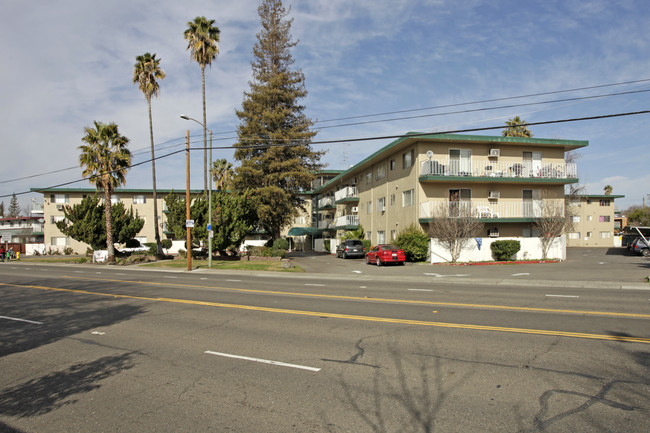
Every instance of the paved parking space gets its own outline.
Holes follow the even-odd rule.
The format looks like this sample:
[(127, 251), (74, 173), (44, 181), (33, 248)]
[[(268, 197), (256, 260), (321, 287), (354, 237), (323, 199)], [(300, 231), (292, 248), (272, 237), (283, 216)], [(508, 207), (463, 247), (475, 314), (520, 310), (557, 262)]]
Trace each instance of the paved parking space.
[(350, 276), (361, 274), (371, 274), (391, 276), (427, 276), (435, 278), (473, 278), (539, 280), (560, 281), (578, 281), (636, 283), (643, 283), (650, 274), (650, 258), (634, 255), (623, 248), (567, 248), (567, 260), (559, 263), (539, 263), (504, 265), (445, 265), (417, 264), (407, 263), (406, 266), (384, 266), (366, 265), (364, 259), (343, 259), (327, 254), (291, 253), (297, 264), (310, 273), (336, 274)]

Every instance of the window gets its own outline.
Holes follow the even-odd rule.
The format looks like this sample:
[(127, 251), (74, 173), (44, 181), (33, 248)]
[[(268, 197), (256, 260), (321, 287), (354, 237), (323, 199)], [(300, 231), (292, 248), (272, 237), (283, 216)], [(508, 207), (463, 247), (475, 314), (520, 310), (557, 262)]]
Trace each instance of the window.
[(377, 211), (380, 212), (380, 213), (385, 211), (385, 197), (384, 197), (377, 199)]
[(600, 200), (600, 206), (610, 206), (610, 200), (606, 200), (608, 199), (604, 200)]
[(587, 221), (591, 221), (593, 220), (593, 216), (592, 215), (588, 215), (590, 216), (587, 216)]
[(51, 240), (51, 246), (67, 246), (68, 244), (68, 238), (64, 237), (52, 237)]
[(610, 216), (599, 216), (599, 222), (610, 222)]
[(589, 230), (586, 234), (586, 239), (590, 238), (592, 236), (592, 232), (589, 232)]
[(414, 202), (414, 189), (410, 189), (412, 190), (405, 191), (402, 193), (403, 197), (403, 207), (406, 207), (413, 206)]
[(51, 216), (51, 222), (52, 224), (56, 224), (56, 223), (64, 220), (66, 218), (62, 215), (53, 215), (55, 216)]
[(378, 231), (377, 234), (377, 243), (380, 244), (384, 244), (385, 242), (385, 232), (383, 231)]
[(133, 198), (133, 203), (136, 204), (145, 204), (146, 202), (146, 200), (145, 195), (134, 195)]
[(54, 194), (56, 195), (51, 195), (51, 202), (57, 204), (65, 204), (69, 203), (69, 195), (65, 194)]
[(111, 198), (111, 204), (116, 204), (120, 202), (120, 196), (118, 195), (112, 195)]
[(402, 155), (403, 168), (405, 169), (410, 167), (413, 165), (414, 161), (414, 150), (412, 149)]
[(575, 223), (579, 223), (581, 221), (581, 217), (579, 216), (572, 216), (572, 222)]
[(395, 194), (391, 194), (390, 199), (390, 204), (391, 206), (395, 205)]
[(368, 185), (372, 183), (372, 172), (368, 172), (366, 175), (366, 184)]
[(391, 230), (390, 235), (391, 235), (390, 237), (390, 241), (392, 242), (396, 241), (396, 230)]
[(390, 159), (389, 167), (390, 171), (391, 171), (395, 170), (396, 166), (396, 161), (397, 160), (393, 159), (391, 161)]
[(569, 235), (569, 239), (573, 239), (575, 240), (580, 239), (580, 232), (570, 232)]
[(305, 216), (299, 216), (294, 218), (294, 224), (305, 224)]
[(607, 231), (605, 232), (600, 232), (600, 238), (603, 239), (607, 239), (611, 237), (611, 232)]
[(372, 232), (368, 231), (367, 233), (366, 231), (366, 239), (372, 241)]
[(385, 165), (381, 164), (383, 165), (378, 166), (376, 172), (376, 179), (378, 180), (384, 178), (386, 175), (386, 169)]
[(372, 203), (373, 202), (369, 201), (368, 200), (366, 208), (366, 212), (367, 214), (371, 214), (372, 212)]

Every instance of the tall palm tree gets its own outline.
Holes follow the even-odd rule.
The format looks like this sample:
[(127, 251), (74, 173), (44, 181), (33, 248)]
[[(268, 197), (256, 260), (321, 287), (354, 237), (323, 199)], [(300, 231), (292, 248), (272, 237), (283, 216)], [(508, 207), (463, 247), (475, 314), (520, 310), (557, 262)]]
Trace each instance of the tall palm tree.
[(151, 100), (152, 96), (158, 97), (160, 92), (160, 88), (157, 80), (163, 80), (166, 75), (160, 67), (160, 59), (156, 59), (156, 54), (147, 53), (136, 57), (136, 62), (134, 66), (133, 83), (139, 83), (139, 89), (144, 93), (148, 106), (150, 137), (153, 189), (154, 232), (158, 255), (162, 255), (162, 248), (159, 231), (157, 201), (156, 179), (154, 142), (152, 121)]
[(220, 159), (213, 162), (212, 172), (212, 176), (218, 190), (222, 190), (229, 185), (232, 180), (234, 173), (233, 166), (225, 159)]
[(534, 136), (533, 135), (526, 125), (527, 125), (526, 121), (522, 120), (519, 116), (515, 116), (515, 117), (506, 121), (506, 128), (502, 132), (502, 136), (507, 137), (526, 137), (530, 138)]
[(209, 20), (205, 17), (196, 17), (194, 20), (187, 23), (188, 28), (184, 31), (184, 37), (188, 42), (187, 50), (189, 50), (191, 58), (199, 64), (201, 69), (202, 81), (203, 116), (204, 166), (204, 191), (207, 190), (208, 183), (207, 142), (207, 135), (205, 85), (205, 67), (210, 64), (216, 58), (219, 53), (219, 48), (218, 46), (220, 31), (218, 27), (214, 26), (214, 20)]
[(107, 243), (108, 257), (109, 264), (115, 262), (115, 254), (111, 216), (112, 208), (111, 197), (115, 188), (125, 183), (126, 170), (131, 166), (131, 154), (127, 146), (129, 139), (119, 134), (118, 128), (115, 123), (105, 124), (94, 120), (94, 127), (85, 127), (85, 135), (81, 140), (86, 143), (79, 147), (81, 154), (79, 158), (80, 164), (83, 169), (82, 175), (104, 192), (104, 197)]

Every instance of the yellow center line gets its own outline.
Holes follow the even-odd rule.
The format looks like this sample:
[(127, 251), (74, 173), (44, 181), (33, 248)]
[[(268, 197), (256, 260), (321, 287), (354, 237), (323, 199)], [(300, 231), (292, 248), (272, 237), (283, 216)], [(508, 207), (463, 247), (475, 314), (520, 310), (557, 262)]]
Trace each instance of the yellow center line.
[(146, 285), (169, 286), (182, 287), (200, 289), (210, 289), (244, 293), (253, 293), (275, 295), (285, 295), (299, 297), (348, 300), (408, 304), (439, 306), (502, 310), (540, 312), (585, 315), (594, 315), (620, 317), (645, 318), (650, 318), (650, 314), (627, 313), (595, 311), (564, 309), (557, 309), (530, 307), (524, 307), (482, 304), (458, 303), (430, 301), (352, 296), (334, 295), (254, 289), (231, 288), (227, 287), (177, 283), (175, 282), (152, 282), (129, 280), (114, 279), (92, 278), (80, 276), (65, 276), (62, 278), (138, 284)]
[(294, 315), (333, 318), (353, 320), (386, 323), (459, 329), (491, 331), (566, 337), (650, 344), (650, 338), (571, 332), (505, 327), (438, 322), (380, 317), (364, 316), (285, 309), (221, 303), (170, 298), (158, 298), (113, 294), (75, 289), (69, 289), (41, 286), (0, 283), (0, 286), (7, 286), (29, 288), (43, 290), (110, 297), (120, 299), (130, 299), (216, 307)]

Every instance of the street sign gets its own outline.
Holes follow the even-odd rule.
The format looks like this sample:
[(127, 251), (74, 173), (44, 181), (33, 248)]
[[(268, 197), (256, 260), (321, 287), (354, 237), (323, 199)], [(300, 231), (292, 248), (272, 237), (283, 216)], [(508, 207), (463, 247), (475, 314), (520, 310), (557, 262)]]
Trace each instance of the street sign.
[(209, 233), (209, 238), (213, 238), (214, 237), (214, 233), (211, 229), (208, 233)]
[(211, 224), (208, 224), (207, 226), (207, 230), (210, 231), (212, 230), (212, 228)]
[(186, 220), (186, 228), (193, 228), (194, 226), (194, 220)]

